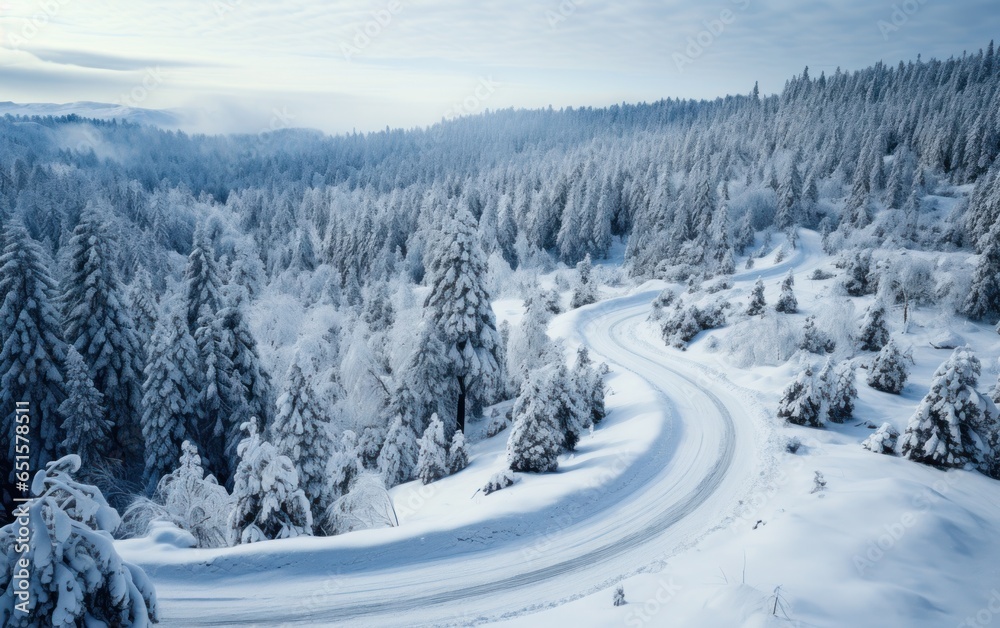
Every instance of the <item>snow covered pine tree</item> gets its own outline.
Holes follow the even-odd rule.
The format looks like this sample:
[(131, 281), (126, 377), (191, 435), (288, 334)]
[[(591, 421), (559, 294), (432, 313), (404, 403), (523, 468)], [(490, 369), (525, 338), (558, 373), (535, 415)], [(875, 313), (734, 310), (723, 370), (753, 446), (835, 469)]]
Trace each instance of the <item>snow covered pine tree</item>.
[(592, 271), (592, 264), (589, 252), (583, 260), (577, 263), (576, 268), (577, 273), (576, 284), (573, 291), (570, 307), (575, 309), (587, 305), (594, 303), (597, 299), (597, 293), (596, 288), (593, 284)]
[(901, 394), (908, 376), (908, 368), (905, 361), (906, 357), (899, 351), (894, 342), (890, 338), (873, 360), (868, 370), (867, 381), (868, 385), (874, 389), (893, 394)]
[(448, 475), (447, 444), (445, 439), (444, 424), (436, 414), (431, 417), (430, 423), (419, 442), (419, 452), (416, 470), (416, 474), (423, 484), (427, 484)]
[(791, 384), (785, 389), (777, 410), (777, 416), (793, 424), (817, 427), (821, 427), (821, 418), (820, 413), (822, 402), (821, 392), (816, 384), (812, 369), (808, 365)]
[(998, 411), (992, 400), (976, 391), (975, 387), (981, 372), (981, 363), (969, 347), (959, 347), (935, 372), (930, 389), (911, 418), (903, 435), (899, 441), (900, 452), (905, 458), (933, 466), (948, 468), (961, 468), (970, 462), (982, 468), (990, 466), (1000, 452), (987, 450), (984, 444), (995, 443), (998, 429)]
[(106, 417), (102, 394), (95, 389), (89, 375), (89, 369), (75, 348), (68, 347), (66, 363), (66, 385), (67, 397), (59, 407), (59, 412), (63, 420), (61, 427), (64, 437), (60, 448), (67, 453), (75, 453), (80, 456), (83, 469), (94, 470), (105, 455), (111, 427), (111, 423)]
[(141, 423), (142, 377), (146, 355), (135, 329), (135, 324), (124, 300), (124, 291), (114, 271), (111, 248), (103, 213), (92, 207), (87, 207), (69, 242), (69, 272), (64, 282), (65, 338), (75, 347), (89, 367), (94, 386), (103, 396), (109, 419), (113, 425), (111, 453), (135, 471), (142, 467), (144, 442)]
[(458, 388), (458, 401), (456, 415), (456, 429), (464, 431), (467, 410), (476, 413), (483, 404), (491, 402), (502, 384), (503, 372), (499, 359), (500, 343), (490, 299), (485, 286), (486, 264), (476, 235), (477, 225), (469, 212), (463, 208), (454, 219), (449, 222), (441, 242), (434, 252), (427, 271), (431, 282), (431, 290), (425, 301), (425, 311), (444, 342)]
[(766, 307), (766, 303), (764, 295), (764, 285), (762, 280), (758, 279), (753, 288), (749, 304), (746, 310), (746, 315), (751, 316), (756, 316), (764, 313)]
[(793, 314), (798, 312), (798, 303), (793, 291), (794, 281), (794, 276), (792, 271), (790, 270), (781, 285), (781, 292), (778, 300), (775, 306), (775, 310), (780, 313), (786, 313)]
[(546, 393), (545, 375), (543, 371), (539, 370), (531, 373), (514, 405), (514, 420), (507, 445), (507, 459), (511, 470), (527, 472), (547, 472), (556, 470), (564, 436), (555, 420), (551, 405), (551, 401)]
[(837, 365), (833, 370), (829, 391), (829, 397), (827, 405), (827, 417), (830, 422), (837, 423), (843, 423), (853, 416), (854, 405), (858, 395), (855, 382), (856, 378), (856, 372), (854, 362), (846, 361)]
[(314, 522), (323, 517), (332, 502), (328, 488), (328, 479), (326, 475), (326, 464), (332, 453), (333, 447), (328, 420), (323, 415), (320, 399), (313, 383), (314, 378), (304, 375), (302, 364), (305, 360), (302, 355), (297, 355), (289, 368), (287, 389), (278, 400), (278, 408), (272, 428), (277, 449), (291, 459), (296, 468), (299, 479), (299, 485), (309, 501)]
[[(57, 417), (59, 407), (65, 397), (63, 367), (66, 351), (57, 312), (54, 306), (55, 282), (49, 274), (42, 249), (20, 224), (8, 224), (6, 232), (6, 245), (0, 258), (0, 396), (0, 426), (7, 442), (0, 460), (0, 483), (7, 489), (15, 458), (16, 403), (31, 399), (36, 416)], [(32, 443), (30, 465), (34, 470), (56, 456), (58, 447), (57, 421), (35, 421), (30, 424)], [(6, 517), (8, 510), (6, 502), (0, 510), (0, 518)], [(14, 496), (6, 494), (5, 502)]]
[(229, 534), (230, 544), (252, 543), (269, 539), (293, 538), (312, 534), (312, 517), (309, 500), (300, 488), (298, 474), (291, 460), (278, 452), (275, 446), (261, 438), (256, 417), (240, 426), (248, 435), (237, 448), (240, 459), (234, 478), (233, 497), (237, 503), (230, 517)]
[[(0, 529), (0, 546), (4, 564), (0, 568), (0, 625), (12, 628), (38, 628), (44, 626), (126, 626), (142, 628), (157, 622), (157, 607), (155, 590), (142, 569), (121, 559), (114, 547), (112, 535), (122, 520), (96, 487), (79, 483), (71, 476), (79, 471), (82, 461), (74, 454), (46, 464), (35, 476), (30, 488), (33, 498), (23, 506), (30, 529), (30, 543), (19, 541), (15, 523)], [(29, 562), (27, 598), (19, 595), (18, 563), (23, 558)]]

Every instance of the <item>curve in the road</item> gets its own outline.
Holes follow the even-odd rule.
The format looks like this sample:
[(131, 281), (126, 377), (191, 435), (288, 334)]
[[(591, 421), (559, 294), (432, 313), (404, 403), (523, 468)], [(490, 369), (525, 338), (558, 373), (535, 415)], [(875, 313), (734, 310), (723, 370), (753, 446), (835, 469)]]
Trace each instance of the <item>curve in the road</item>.
[(190, 613), (167, 613), (166, 624), (175, 621), (188, 625), (269, 625), (280, 622), (319, 625), (352, 625), (437, 624), (494, 618), (531, 607), (549, 605), (596, 589), (613, 577), (636, 572), (655, 558), (665, 558), (692, 544), (728, 516), (744, 492), (757, 464), (753, 447), (753, 425), (739, 399), (664, 363), (668, 356), (640, 340), (634, 332), (647, 315), (655, 293), (649, 292), (599, 303), (577, 314), (578, 338), (615, 368), (631, 372), (659, 393), (665, 405), (673, 406), (674, 436), (682, 439), (668, 460), (658, 461), (659, 472), (641, 487), (631, 487), (624, 499), (567, 526), (546, 552), (543, 565), (533, 568), (519, 565), (527, 539), (457, 556), (433, 556), (427, 563), (412, 565), (398, 572), (354, 573), (344, 577), (324, 608), (296, 609), (294, 605), (239, 603), (240, 610), (228, 608), (224, 615), (210, 619), (221, 606), (191, 600)]

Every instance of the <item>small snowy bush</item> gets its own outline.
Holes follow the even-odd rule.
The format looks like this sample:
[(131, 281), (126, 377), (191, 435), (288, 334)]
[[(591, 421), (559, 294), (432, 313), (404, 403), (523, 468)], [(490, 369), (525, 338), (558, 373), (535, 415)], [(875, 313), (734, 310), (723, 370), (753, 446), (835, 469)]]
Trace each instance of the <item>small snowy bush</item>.
[(728, 302), (720, 299), (703, 306), (690, 305), (686, 309), (682, 309), (678, 306), (671, 314), (665, 317), (661, 326), (662, 335), (665, 341), (672, 346), (682, 349), (702, 331), (722, 327), (727, 323), (726, 310), (729, 306)]
[(483, 486), (482, 490), (484, 495), (488, 495), (494, 492), (501, 490), (514, 484), (514, 474), (510, 469), (506, 469), (491, 476), (487, 483)]
[(862, 447), (867, 450), (877, 453), (889, 455), (894, 455), (899, 434), (898, 430), (890, 423), (886, 422), (873, 433), (866, 438), (862, 443)]
[(811, 367), (806, 367), (792, 383), (785, 389), (777, 410), (778, 418), (784, 419), (793, 424), (817, 427), (822, 425), (821, 411), (822, 401), (821, 391), (816, 382)]
[(804, 325), (802, 338), (798, 345), (800, 349), (816, 354), (831, 353), (836, 349), (836, 344), (827, 334), (816, 327), (814, 315), (807, 317)]
[(892, 394), (900, 394), (905, 386), (908, 375), (908, 368), (905, 362), (906, 358), (900, 352), (893, 341), (889, 340), (874, 359), (868, 370), (867, 382), (869, 386), (875, 389)]
[(370, 473), (363, 473), (354, 480), (347, 493), (331, 505), (326, 514), (326, 520), (323, 527), (329, 534), (341, 534), (358, 530), (394, 527), (398, 526), (398, 521), (392, 500), (385, 488), (381, 475)]
[(486, 433), (487, 438), (492, 438), (500, 433), (509, 426), (510, 422), (509, 416), (505, 413), (498, 412), (496, 408), (491, 410), (489, 425), (488, 423)]
[(722, 347), (731, 357), (735, 366), (742, 368), (748, 368), (754, 366), (776, 366), (788, 360), (798, 350), (798, 334), (787, 316), (765, 315), (737, 323), (725, 339)]
[(469, 462), (464, 433), (456, 431), (448, 451), (448, 470), (450, 474), (457, 473), (467, 467)]
[(219, 485), (214, 476), (205, 474), (197, 448), (188, 441), (183, 441), (179, 468), (161, 478), (152, 499), (138, 498), (123, 515), (123, 525), (129, 529), (131, 535), (140, 536), (148, 532), (151, 522), (157, 519), (163, 519), (192, 534), (198, 547), (207, 548), (224, 547), (228, 545), (228, 519), (234, 505), (233, 499), (223, 486)]
[(419, 442), (419, 450), (416, 474), (423, 484), (428, 484), (447, 475), (448, 474), (447, 443), (445, 439), (443, 423), (435, 413), (431, 419), (430, 423)]

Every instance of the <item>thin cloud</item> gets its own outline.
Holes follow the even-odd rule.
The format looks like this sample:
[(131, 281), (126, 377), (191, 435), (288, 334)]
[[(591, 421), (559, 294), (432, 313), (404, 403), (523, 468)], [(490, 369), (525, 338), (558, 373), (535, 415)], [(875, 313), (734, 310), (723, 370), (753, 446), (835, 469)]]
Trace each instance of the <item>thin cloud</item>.
[[(898, 25), (893, 23), (894, 4), (863, 1), (722, 0), (712, 3), (642, 0), (625, 4), (604, 0), (486, 0), (474, 3), (457, 0), (374, 0), (362, 4), (348, 0), (292, 0), (278, 4), (233, 0), (136, 3), (112, 0), (99, 6), (62, 2), (57, 15), (23, 46), (57, 67), (106, 72), (135, 72), (153, 63), (169, 71), (170, 80), (151, 96), (146, 106), (171, 107), (201, 102), (223, 103), (246, 97), (265, 119), (269, 108), (259, 103), (285, 102), (311, 112), (299, 118), (331, 132), (436, 123), (456, 103), (465, 100), (481, 79), (488, 78), (500, 86), (480, 108), (602, 105), (670, 97), (707, 98), (749, 91), (757, 79), (765, 92), (778, 92), (786, 80), (807, 65), (814, 71), (863, 68), (879, 60), (890, 63), (922, 56), (944, 58), (981, 48), (1000, 30), (1000, 14), (989, 0), (922, 3)], [(37, 100), (60, 92), (63, 101), (80, 100), (80, 83), (47, 70), (31, 80), (20, 76), (15, 94)], [(112, 98), (119, 85), (98, 74), (99, 81), (86, 93)], [(687, 54), (690, 40), (706, 42), (686, 64), (678, 65), (677, 54)], [(17, 33), (23, 22), (0, 19), (0, 26)], [(718, 33), (717, 27), (725, 10), (731, 18)], [(30, 14), (28, 1), (18, 20)], [(880, 22), (894, 26), (887, 35)]]
[(44, 61), (65, 65), (70, 65), (94, 69), (117, 71), (135, 71), (153, 67), (197, 67), (207, 65), (205, 64), (163, 58), (157, 59), (129, 57), (98, 53), (82, 50), (24, 48), (28, 52)]

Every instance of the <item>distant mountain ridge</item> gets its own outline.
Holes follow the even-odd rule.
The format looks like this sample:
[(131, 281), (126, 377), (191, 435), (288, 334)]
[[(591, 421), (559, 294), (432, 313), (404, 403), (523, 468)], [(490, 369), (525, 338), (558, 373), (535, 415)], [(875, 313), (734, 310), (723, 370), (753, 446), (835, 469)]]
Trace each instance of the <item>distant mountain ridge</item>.
[(56, 117), (74, 115), (86, 118), (109, 120), (115, 119), (139, 124), (172, 129), (181, 126), (181, 119), (177, 113), (167, 110), (146, 109), (116, 104), (85, 101), (61, 104), (53, 103), (16, 103), (8, 101), (0, 103), (0, 116), (9, 114), (15, 116), (52, 116)]

